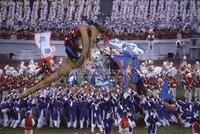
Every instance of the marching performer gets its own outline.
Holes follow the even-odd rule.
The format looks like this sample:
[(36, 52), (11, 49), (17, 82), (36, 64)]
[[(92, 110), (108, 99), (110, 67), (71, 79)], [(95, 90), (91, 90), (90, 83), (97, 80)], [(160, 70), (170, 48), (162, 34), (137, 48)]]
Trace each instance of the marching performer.
[(192, 129), (192, 134), (200, 134), (200, 118), (198, 117), (194, 123), (193, 122)]
[(169, 84), (170, 90), (174, 98), (176, 98), (176, 88), (178, 83), (175, 77), (171, 76), (169, 78)]
[(84, 123), (86, 120), (87, 126), (88, 128), (89, 125), (89, 119), (88, 121), (89, 117), (89, 112), (88, 107), (89, 109), (89, 103), (86, 99), (86, 97), (82, 97), (80, 100), (79, 104), (80, 116), (80, 128), (83, 128), (84, 127)]
[(53, 127), (54, 125), (57, 129), (58, 128), (60, 127), (61, 117), (61, 112), (62, 104), (60, 100), (61, 99), (57, 97), (56, 99), (52, 99), (54, 100), (52, 101), (50, 110), (51, 112), (51, 116), (50, 114), (51, 118), (50, 116), (51, 120), (50, 121), (54, 122), (50, 125)]
[(114, 119), (112, 118), (111, 113), (108, 113), (106, 117), (105, 117), (103, 121), (104, 125), (104, 134), (112, 134), (112, 128), (114, 123)]
[(96, 126), (96, 124), (102, 133), (103, 131), (102, 123), (101, 114), (101, 110), (99, 105), (99, 101), (98, 100), (94, 100), (96, 101), (92, 103), (91, 108), (91, 132), (94, 133), (94, 129)]
[(184, 87), (184, 96), (186, 100), (191, 101), (192, 99), (192, 84), (191, 86), (192, 82), (192, 75), (193, 74), (189, 73), (185, 75), (184, 75), (183, 79)]
[(13, 128), (16, 128), (20, 122), (21, 121), (20, 112), (20, 102), (18, 98), (16, 98), (13, 103), (14, 103), (13, 106), (13, 120), (10, 126)]
[(194, 92), (195, 101), (196, 101), (200, 100), (200, 78), (199, 77), (195, 77), (194, 79), (193, 86), (195, 91)]
[(120, 131), (121, 129), (120, 133), (123, 134), (129, 134), (130, 132), (130, 128), (132, 130), (135, 126), (135, 122), (131, 122), (131, 121), (128, 117), (128, 115), (126, 111), (124, 111), (123, 114), (122, 119), (121, 117), (119, 121), (118, 122), (118, 123), (120, 127)]
[(42, 128), (44, 126), (45, 122), (45, 109), (47, 108), (47, 104), (45, 100), (44, 96), (41, 96), (38, 101), (38, 110), (39, 116), (37, 126), (37, 128)]
[(35, 124), (35, 122), (31, 117), (29, 112), (27, 112), (25, 117), (22, 121), (21, 125), (24, 129), (25, 134), (33, 134), (33, 127)]
[(10, 108), (9, 110), (10, 104), (8, 99), (7, 101), (6, 101), (2, 103), (1, 104), (1, 110), (3, 117), (3, 125), (4, 127), (8, 127), (9, 125), (9, 116)]
[(194, 92), (195, 101), (200, 100), (200, 69), (198, 69), (195, 73), (195, 75), (193, 79), (192, 86), (193, 86), (195, 91)]
[(149, 97), (143, 97), (141, 101), (141, 106), (143, 110), (144, 114), (145, 118), (144, 116), (144, 121), (147, 128), (149, 125), (150, 125), (147, 120), (149, 118), (150, 108), (151, 110), (151, 105), (149, 101)]
[(157, 113), (156, 110), (157, 109), (152, 109), (149, 116), (148, 120), (147, 120), (149, 124), (148, 129), (148, 134), (156, 134), (157, 132), (157, 126), (160, 126), (161, 125), (158, 119), (159, 118)]
[(68, 111), (69, 109), (68, 114), (68, 128), (69, 128), (73, 125), (74, 128), (78, 127), (77, 126), (77, 120), (76, 115), (77, 111), (78, 103), (75, 97), (71, 96), (69, 101), (68, 102), (68, 109), (69, 107)]

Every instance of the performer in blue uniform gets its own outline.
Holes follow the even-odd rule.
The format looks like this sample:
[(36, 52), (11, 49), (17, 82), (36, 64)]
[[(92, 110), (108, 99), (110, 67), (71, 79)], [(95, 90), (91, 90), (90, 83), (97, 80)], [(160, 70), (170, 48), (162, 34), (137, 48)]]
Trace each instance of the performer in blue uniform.
[(41, 96), (38, 101), (38, 104), (37, 109), (39, 114), (38, 119), (37, 129), (38, 128), (42, 128), (44, 126), (45, 122), (45, 115), (46, 117), (45, 112), (46, 107), (47, 109), (47, 104), (45, 100), (44, 96)]
[(8, 116), (9, 108), (9, 104), (10, 106), (9, 101), (8, 99), (7, 101), (6, 101), (2, 103), (1, 102), (2, 112), (1, 110), (3, 117), (3, 125), (4, 127), (8, 127), (9, 123), (9, 114)]
[(96, 128), (96, 124), (98, 126), (101, 132), (103, 132), (102, 123), (101, 114), (101, 110), (98, 103), (98, 99), (97, 101), (96, 99), (94, 103), (92, 103), (91, 108), (91, 131), (93, 134), (94, 131), (95, 126)]
[(152, 109), (149, 116), (147, 121), (148, 121), (149, 124), (148, 129), (148, 134), (156, 134), (157, 132), (157, 126), (160, 126), (161, 125), (158, 119), (158, 117), (157, 113), (155, 109)]
[(79, 108), (80, 112), (79, 111), (80, 124), (80, 128), (83, 128), (84, 126), (84, 122), (86, 122), (88, 128), (89, 124), (89, 108), (88, 110), (89, 106), (89, 102), (86, 101), (86, 98), (82, 97), (80, 100), (79, 104)]
[(78, 105), (77, 99), (76, 101), (75, 99), (72, 95), (70, 99), (68, 102), (68, 111), (69, 109), (68, 114), (68, 128), (69, 128), (73, 125), (74, 128), (78, 127), (77, 126), (77, 117), (76, 117)]
[(112, 129), (114, 121), (114, 120), (111, 115), (111, 113), (108, 113), (106, 117), (105, 117), (103, 121), (104, 125), (104, 134), (112, 134)]
[(55, 126), (57, 128), (61, 127), (60, 126), (61, 117), (59, 116), (61, 116), (61, 112), (62, 104), (60, 100), (60, 98), (56, 98), (58, 99), (54, 99), (51, 104), (50, 109), (50, 115), (53, 122), (53, 126)]
[(12, 101), (14, 101), (13, 104), (14, 102), (13, 109), (13, 115), (12, 113), (13, 117), (12, 122), (10, 126), (10, 127), (15, 128), (17, 127), (21, 120), (20, 113), (20, 106), (19, 99), (17, 98)]

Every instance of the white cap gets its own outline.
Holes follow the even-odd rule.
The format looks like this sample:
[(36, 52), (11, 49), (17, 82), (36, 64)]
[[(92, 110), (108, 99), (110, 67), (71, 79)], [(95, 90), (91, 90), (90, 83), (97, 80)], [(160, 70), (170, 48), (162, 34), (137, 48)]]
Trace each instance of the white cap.
[(191, 64), (188, 64), (187, 67), (190, 68), (191, 68)]
[(184, 60), (188, 59), (187, 58), (184, 54), (183, 59)]
[(6, 65), (4, 68), (4, 70), (8, 70), (9, 69), (9, 65)]
[(30, 63), (34, 63), (34, 60), (31, 60)]
[(192, 77), (192, 75), (193, 74), (189, 73), (185, 76), (190, 77)]

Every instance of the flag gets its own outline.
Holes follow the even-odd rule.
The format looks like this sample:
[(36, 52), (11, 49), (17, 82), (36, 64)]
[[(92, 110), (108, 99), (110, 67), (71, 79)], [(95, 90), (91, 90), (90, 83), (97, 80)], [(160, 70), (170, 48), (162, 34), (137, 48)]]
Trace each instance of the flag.
[(113, 60), (116, 61), (120, 66), (121, 64), (122, 76), (122, 86), (125, 88), (129, 87), (128, 86), (127, 71), (126, 73), (130, 60), (132, 59), (130, 53), (127, 51), (123, 51), (122, 55), (115, 55), (113, 56)]
[(55, 46), (51, 45), (51, 40), (50, 42), (51, 36), (51, 32), (46, 32), (42, 33), (36, 33), (35, 36), (35, 43), (37, 46), (41, 51), (41, 58), (44, 59), (50, 58), (50, 59), (54, 57), (55, 53)]
[(162, 90), (160, 94), (160, 98), (163, 100), (168, 101), (173, 99), (173, 97), (169, 92), (169, 85), (167, 81), (168, 80), (164, 80), (164, 82), (162, 86)]

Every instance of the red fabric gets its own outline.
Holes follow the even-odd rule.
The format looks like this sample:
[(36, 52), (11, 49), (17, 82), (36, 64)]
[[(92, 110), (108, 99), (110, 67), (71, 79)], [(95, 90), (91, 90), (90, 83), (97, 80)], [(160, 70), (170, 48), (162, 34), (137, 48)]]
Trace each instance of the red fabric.
[(121, 123), (121, 128), (124, 129), (128, 127), (128, 118), (126, 117), (124, 118), (122, 118)]
[(26, 118), (25, 119), (25, 130), (29, 130), (27, 131), (32, 130), (33, 126), (32, 125), (32, 118), (28, 118), (30, 117)]
[(104, 44), (109, 44), (109, 38), (108, 40), (107, 36), (103, 36), (103, 40)]
[(170, 86), (170, 88), (176, 88), (177, 84), (178, 84), (176, 80), (177, 79), (171, 78), (169, 82)]
[(192, 83), (192, 79), (188, 77), (185, 77), (184, 80), (184, 85), (188, 88), (190, 88)]
[(194, 130), (194, 133), (196, 134), (200, 134), (200, 122), (196, 122), (198, 121), (194, 122), (193, 126)]

